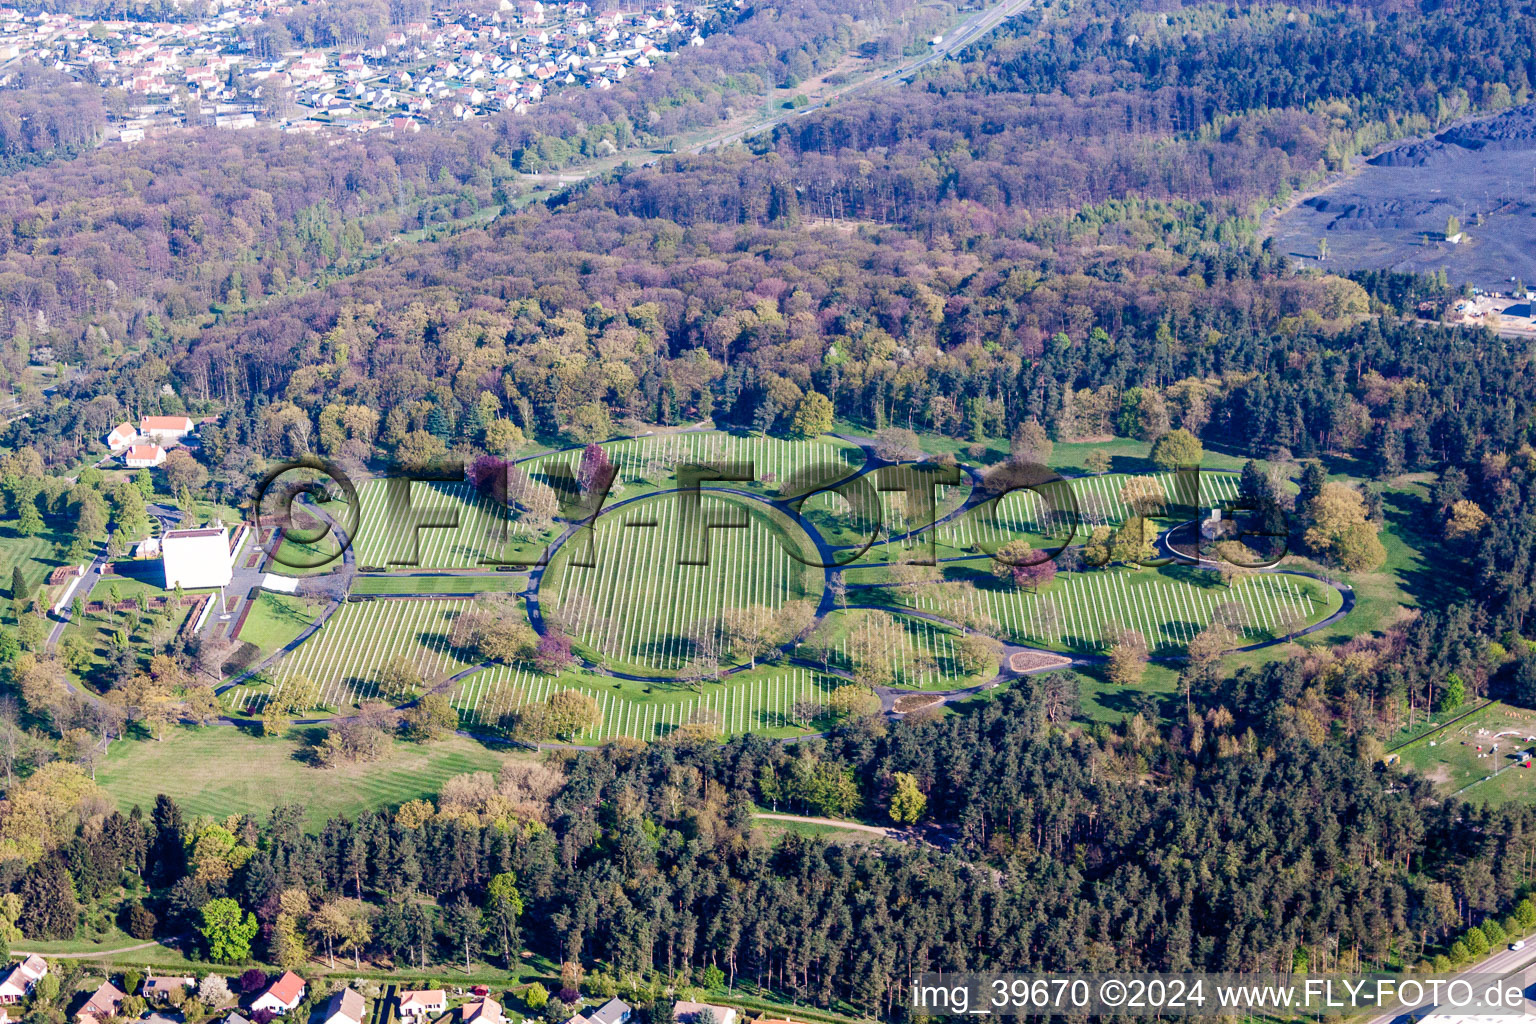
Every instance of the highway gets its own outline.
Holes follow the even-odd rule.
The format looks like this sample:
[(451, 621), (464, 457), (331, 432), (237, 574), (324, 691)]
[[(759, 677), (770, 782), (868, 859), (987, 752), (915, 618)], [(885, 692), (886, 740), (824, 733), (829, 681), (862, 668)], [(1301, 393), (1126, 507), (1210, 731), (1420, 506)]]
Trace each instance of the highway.
[[(1483, 959), (1460, 970), (1456, 974), (1485, 974), (1508, 975), (1536, 965), (1536, 941), (1528, 940), (1527, 947), (1517, 951), (1505, 947)], [(1425, 1015), (1435, 1010), (1435, 1004), (1427, 1002), (1409, 1009), (1383, 1013), (1368, 1019), (1364, 1024), (1392, 1024), (1405, 1021), (1410, 1017), (1414, 1020), (1422, 1020)], [(1522, 986), (1528, 985), (1531, 980), (1529, 975), (1522, 980)], [(1511, 1017), (1510, 1021), (1517, 1021), (1519, 1017)]]
[[(695, 154), (711, 151), (763, 133), (798, 118), (827, 109), (849, 98), (872, 88), (908, 78), (920, 70), (941, 61), (990, 32), (1004, 21), (1030, 6), (1034, 0), (1002, 0), (1002, 2), (975, 12), (946, 33), (938, 44), (931, 45), (926, 52), (888, 69), (877, 77), (869, 77), (839, 90), (820, 102), (769, 117), (742, 128), (725, 130), (700, 142), (681, 148), (679, 152)], [(623, 162), (631, 162), (643, 166), (653, 165), (664, 159), (666, 155), (653, 155), (641, 160), (634, 160), (634, 150), (628, 150), (591, 167), (580, 170), (523, 174), (519, 177), (526, 182), (541, 184), (571, 185), (607, 171)]]
[(704, 152), (760, 134), (800, 117), (828, 108), (872, 87), (911, 77), (918, 71), (942, 60), (983, 36), (1007, 19), (1030, 6), (1033, 0), (1003, 0), (1003, 2), (974, 13), (942, 37), (941, 42), (930, 46), (927, 53), (910, 59), (876, 78), (868, 78), (839, 91), (822, 102), (786, 112), (693, 146), (684, 151), (692, 153)]

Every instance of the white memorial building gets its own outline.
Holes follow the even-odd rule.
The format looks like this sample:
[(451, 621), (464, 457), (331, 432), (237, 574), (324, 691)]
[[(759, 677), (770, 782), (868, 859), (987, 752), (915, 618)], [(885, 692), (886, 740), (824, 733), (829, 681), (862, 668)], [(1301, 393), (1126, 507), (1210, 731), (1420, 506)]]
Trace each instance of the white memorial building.
[(166, 590), (179, 586), (185, 590), (228, 586), (231, 581), (233, 564), (226, 527), (215, 525), (211, 527), (165, 531), (160, 538)]

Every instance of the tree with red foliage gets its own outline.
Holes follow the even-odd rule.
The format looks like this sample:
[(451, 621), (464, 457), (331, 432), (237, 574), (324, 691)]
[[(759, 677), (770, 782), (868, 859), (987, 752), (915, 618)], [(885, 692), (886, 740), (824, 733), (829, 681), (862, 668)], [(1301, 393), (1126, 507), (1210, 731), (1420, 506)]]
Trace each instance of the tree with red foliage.
[(542, 637), (538, 643), (535, 655), (535, 664), (538, 670), (547, 675), (555, 675), (567, 668), (573, 661), (571, 640), (563, 632), (551, 631)]
[(1015, 587), (1029, 587), (1037, 592), (1041, 586), (1049, 584), (1055, 577), (1057, 569), (1055, 561), (1043, 552), (1035, 552), (1025, 540), (1014, 540), (1006, 544), (995, 554), (992, 569), (994, 577), (1011, 580)]
[(613, 472), (612, 463), (603, 448), (598, 443), (589, 443), (583, 451), (577, 474), (577, 482), (583, 492), (588, 492), (603, 486), (611, 479)]

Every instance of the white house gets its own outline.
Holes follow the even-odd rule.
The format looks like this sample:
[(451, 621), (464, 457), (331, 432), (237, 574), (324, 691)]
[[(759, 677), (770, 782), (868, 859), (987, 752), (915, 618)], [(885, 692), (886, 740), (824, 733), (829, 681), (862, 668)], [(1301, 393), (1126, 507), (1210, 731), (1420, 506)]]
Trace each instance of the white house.
[(633, 1009), (626, 1003), (615, 996), (602, 1006), (582, 1016), (573, 1017), (572, 1021), (580, 1020), (586, 1024), (628, 1024), (633, 1015)]
[(251, 1005), (252, 1012), (267, 1010), (275, 1014), (284, 1014), (296, 1008), (303, 999), (307, 988), (305, 981), (291, 970), (286, 972), (270, 985)]
[(32, 993), (39, 979), (48, 974), (48, 965), (42, 957), (34, 954), (14, 966), (0, 983), (0, 1005), (9, 1005), (17, 1003)]
[(140, 420), (139, 433), (162, 443), (179, 440), (193, 432), (194, 424), (190, 418), (183, 416), (145, 416)]
[(143, 445), (136, 444), (128, 448), (125, 453), (125, 463), (128, 468), (150, 468), (157, 467), (164, 463), (166, 458), (166, 451), (158, 445), (153, 444)]
[(329, 998), (321, 1009), (320, 1018), (322, 1024), (361, 1024), (367, 1012), (366, 1004), (361, 994), (347, 986)]
[(398, 993), (400, 1017), (416, 1021), (420, 1021), (442, 1015), (447, 1007), (445, 990), (440, 989), (432, 990), (409, 990)]
[(673, 1012), (675, 1021), (679, 1024), (700, 1024), (705, 1019), (706, 1011), (715, 1024), (736, 1024), (737, 1012), (735, 1008), (690, 1001), (679, 1000), (675, 1003)]
[(115, 453), (121, 451), (134, 443), (137, 438), (137, 431), (128, 423), (124, 422), (117, 425), (107, 436), (106, 441), (111, 451)]
[(161, 553), (165, 576), (165, 589), (173, 589), (179, 585), (184, 589), (223, 587), (231, 583), (233, 563), (226, 528), (217, 524), (211, 527), (165, 531), (161, 537)]

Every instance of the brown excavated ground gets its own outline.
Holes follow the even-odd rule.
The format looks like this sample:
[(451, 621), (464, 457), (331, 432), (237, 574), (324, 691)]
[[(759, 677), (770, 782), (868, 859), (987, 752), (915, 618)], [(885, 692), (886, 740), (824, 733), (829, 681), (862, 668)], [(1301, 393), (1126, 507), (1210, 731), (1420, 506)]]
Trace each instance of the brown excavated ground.
[(1065, 667), (1071, 664), (1071, 659), (1064, 656), (1032, 651), (1021, 651), (1013, 653), (1009, 660), (1009, 668), (1016, 673), (1024, 673), (1052, 667)]
[(906, 714), (942, 703), (943, 697), (929, 694), (906, 694), (897, 698), (892, 708), (896, 713)]

